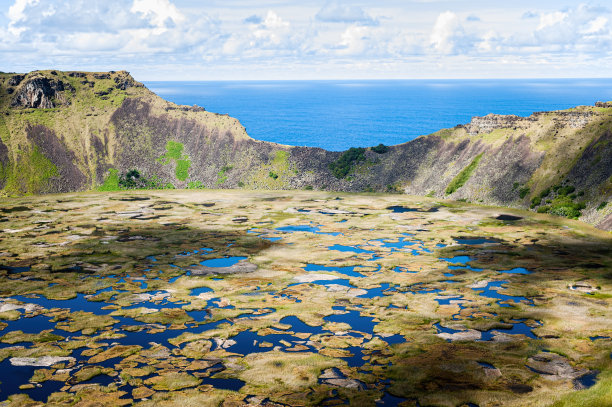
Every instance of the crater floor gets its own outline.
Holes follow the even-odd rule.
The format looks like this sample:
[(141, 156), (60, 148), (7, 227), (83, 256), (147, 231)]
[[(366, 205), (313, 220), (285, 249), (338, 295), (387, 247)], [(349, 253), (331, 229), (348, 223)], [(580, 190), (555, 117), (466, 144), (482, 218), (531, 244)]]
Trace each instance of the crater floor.
[(180, 191), (171, 190), (51, 195), (0, 200), (0, 397), (2, 406), (54, 405), (229, 406), (323, 405), (396, 406), (495, 406), (604, 405), (612, 399), (612, 235), (579, 222), (529, 212), (399, 195), (310, 192)]

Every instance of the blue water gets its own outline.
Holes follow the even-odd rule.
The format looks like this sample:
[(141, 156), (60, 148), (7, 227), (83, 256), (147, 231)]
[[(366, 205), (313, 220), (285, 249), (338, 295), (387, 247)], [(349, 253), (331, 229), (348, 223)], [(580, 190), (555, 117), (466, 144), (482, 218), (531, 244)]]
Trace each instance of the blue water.
[(247, 257), (236, 256), (232, 257), (228, 257), (212, 259), (202, 261), (200, 264), (207, 267), (231, 267), (239, 262), (247, 259)]
[(612, 101), (612, 79), (518, 79), (514, 80), (379, 80), (305, 81), (230, 81), (196, 82), (146, 82), (147, 87), (169, 101), (189, 105), (197, 104), (212, 112), (228, 114), (239, 119), (253, 138), (285, 144), (320, 147), (337, 151), (344, 150), (352, 146), (372, 146), (381, 143), (391, 145), (406, 142), (418, 136), (469, 122), (473, 116), (482, 116), (489, 113), (527, 115), (537, 111), (565, 109), (579, 105), (593, 105), (597, 100)]

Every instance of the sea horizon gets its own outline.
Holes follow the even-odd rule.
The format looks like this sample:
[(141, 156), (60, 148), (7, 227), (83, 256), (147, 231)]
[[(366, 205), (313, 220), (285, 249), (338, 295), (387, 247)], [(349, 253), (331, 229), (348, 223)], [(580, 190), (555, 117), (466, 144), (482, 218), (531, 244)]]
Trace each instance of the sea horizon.
[(341, 151), (353, 147), (365, 147), (380, 144), (393, 145), (411, 141), (417, 137), (470, 122), (473, 116), (483, 116), (490, 113), (528, 116), (535, 112), (561, 110), (581, 105), (593, 105), (596, 101), (612, 101), (612, 78), (526, 79), (509, 79), (390, 79), (286, 80), (186, 81), (144, 81), (145, 85), (164, 99), (183, 105), (199, 105), (212, 112), (231, 115), (241, 121), (251, 138), (296, 146), (318, 147), (334, 151)]

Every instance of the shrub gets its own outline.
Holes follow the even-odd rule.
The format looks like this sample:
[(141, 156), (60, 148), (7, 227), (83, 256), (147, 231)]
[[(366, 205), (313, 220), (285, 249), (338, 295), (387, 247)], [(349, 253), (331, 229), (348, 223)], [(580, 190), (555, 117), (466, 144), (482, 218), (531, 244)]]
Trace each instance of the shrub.
[(168, 189), (169, 185), (173, 188), (175, 187), (170, 184), (163, 184), (155, 175), (149, 178), (144, 176), (136, 169), (131, 169), (126, 172), (119, 174), (118, 170), (111, 168), (107, 177), (102, 185), (97, 189), (101, 191), (113, 191), (135, 189)]
[(520, 189), (519, 190), (519, 195), (522, 200), (524, 198), (529, 194), (530, 190), (528, 187), (524, 187)]
[(606, 201), (602, 201), (604, 202), (601, 202), (599, 206), (595, 209), (598, 211), (602, 210), (603, 209), (607, 206), (608, 202)]
[(398, 185), (392, 184), (390, 184), (386, 186), (386, 192), (389, 193), (401, 193), (401, 187)]
[(551, 190), (550, 188), (547, 188), (540, 193), (540, 198), (544, 198), (550, 194)]
[(557, 194), (560, 196), (564, 196), (572, 194), (575, 190), (575, 187), (573, 186), (568, 185), (568, 186), (561, 187), (557, 190)]
[(329, 164), (329, 168), (334, 176), (339, 179), (345, 178), (349, 173), (355, 164), (357, 164), (360, 162), (365, 161), (365, 153), (366, 149), (359, 147), (360, 148), (351, 147), (346, 151), (335, 161)]
[(389, 147), (381, 143), (379, 145), (369, 148), (374, 152), (378, 154), (383, 154), (389, 151)]
[(275, 180), (278, 179), (278, 174), (275, 173), (271, 171), (269, 173), (269, 177), (275, 179)]
[(313, 190), (313, 186), (311, 185), (306, 185), (305, 187), (304, 185), (304, 190)]
[(141, 179), (141, 176), (138, 170), (134, 169), (130, 169), (127, 173), (122, 174), (119, 178), (119, 186), (123, 189), (139, 189), (145, 187), (146, 181), (145, 179)]
[(569, 197), (565, 196), (561, 196), (555, 199), (554, 199), (548, 211), (548, 213), (555, 215), (567, 217), (576, 219), (581, 216), (581, 210), (585, 209), (586, 205), (583, 203), (576, 203)]

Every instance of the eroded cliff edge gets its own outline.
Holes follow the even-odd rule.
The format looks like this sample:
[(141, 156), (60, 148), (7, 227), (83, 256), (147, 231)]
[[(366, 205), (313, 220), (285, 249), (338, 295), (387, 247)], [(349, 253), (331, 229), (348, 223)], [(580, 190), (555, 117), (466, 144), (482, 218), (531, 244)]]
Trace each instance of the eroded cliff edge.
[[(3, 195), (13, 195), (77, 191), (113, 186), (119, 178), (133, 170), (153, 186), (184, 188), (325, 189), (329, 190), (399, 192), (544, 211), (569, 216), (578, 207), (580, 219), (607, 230), (612, 230), (612, 204), (606, 205), (612, 194), (612, 105), (604, 103), (561, 111), (535, 113), (528, 117), (490, 115), (475, 118), (470, 122), (388, 148), (355, 150), (349, 153), (331, 152), (318, 148), (292, 147), (251, 139), (239, 121), (226, 115), (208, 112), (200, 107), (177, 106), (158, 97), (124, 71), (104, 73), (38, 71), (27, 74), (0, 74), (0, 186)], [(333, 172), (334, 163), (343, 170)]]

